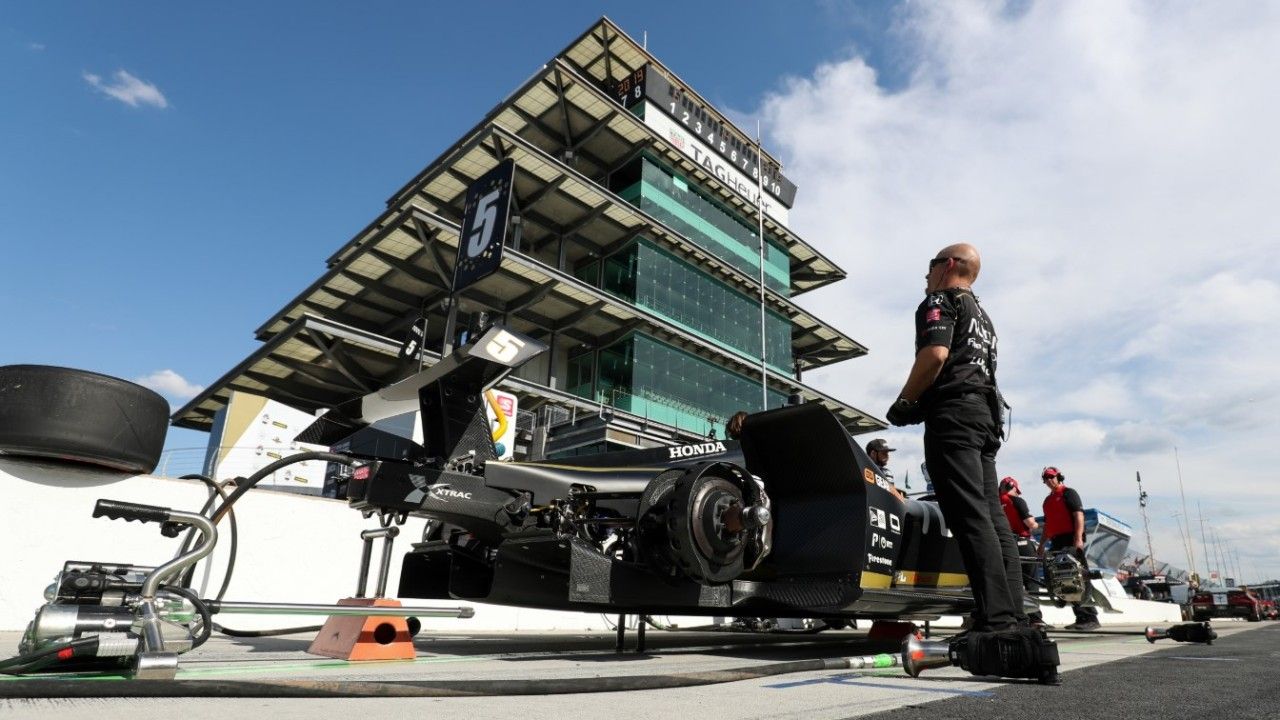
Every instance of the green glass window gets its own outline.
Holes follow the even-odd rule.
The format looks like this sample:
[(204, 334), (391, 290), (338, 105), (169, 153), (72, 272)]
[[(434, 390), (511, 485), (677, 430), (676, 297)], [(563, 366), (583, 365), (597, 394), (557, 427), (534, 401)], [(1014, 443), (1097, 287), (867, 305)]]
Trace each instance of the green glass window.
[[(615, 172), (610, 179), (610, 187), (622, 197), (702, 246), (722, 260), (752, 277), (759, 275), (759, 254), (756, 222), (750, 222), (668, 168), (646, 156)], [(790, 293), (790, 270), (789, 257), (783, 245), (773, 238), (766, 237), (765, 268), (765, 285), (785, 295)]]
[[(761, 351), (760, 334), (760, 308), (758, 298), (749, 297), (643, 239), (605, 260), (603, 282), (603, 289), (651, 311), (677, 326), (751, 359), (758, 359)], [(769, 309), (765, 309), (766, 363), (779, 372), (792, 374), (791, 323), (786, 317)]]
[[(642, 334), (636, 333), (600, 352), (599, 384), (594, 399), (646, 418), (701, 434), (713, 429), (720, 433), (726, 420), (739, 410), (759, 411), (762, 403), (760, 383)], [(768, 404), (770, 408), (782, 406), (786, 400), (784, 393), (768, 390)]]
[(569, 359), (567, 370), (567, 391), (581, 397), (588, 398), (592, 397), (594, 390), (594, 353), (586, 352)]
[(633, 361), (632, 353), (633, 347), (630, 342), (620, 342), (598, 351), (598, 379), (596, 389), (596, 398), (608, 398), (614, 394), (630, 395), (632, 389)]
[(579, 265), (573, 270), (573, 276), (578, 279), (595, 287), (598, 282), (599, 262), (595, 260), (590, 261)]

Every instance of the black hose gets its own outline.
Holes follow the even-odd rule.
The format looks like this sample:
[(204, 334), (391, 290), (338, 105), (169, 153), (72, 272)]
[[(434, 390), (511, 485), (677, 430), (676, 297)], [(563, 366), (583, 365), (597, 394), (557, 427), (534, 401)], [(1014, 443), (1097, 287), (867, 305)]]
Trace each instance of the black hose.
[(242, 496), (264, 478), (282, 467), (298, 462), (315, 459), (341, 464), (349, 466), (354, 465), (357, 461), (349, 456), (319, 451), (310, 451), (289, 456), (276, 461), (262, 468), (251, 475), (239, 484), (226, 501), (221, 504), (210, 518), (216, 525), (238, 500)]
[(324, 625), (304, 626), (263, 630), (242, 630), (223, 626), (215, 623), (213, 629), (220, 633), (232, 637), (255, 638), (317, 632), (322, 629)]
[[(222, 599), (228, 586), (234, 569), (238, 546), (238, 525), (234, 511), (229, 511), (229, 518), (231, 538), (228, 563), (224, 575), (222, 584), (216, 598)], [(179, 479), (195, 479), (201, 481), (211, 488), (210, 496), (197, 514), (207, 515), (216, 498), (221, 498), (225, 504), (228, 498), (224, 485), (216, 482), (207, 476), (200, 474), (187, 474)], [(177, 556), (185, 555), (189, 551), (198, 531), (193, 527), (187, 534)], [(178, 584), (184, 587), (191, 587), (197, 566), (193, 564), (185, 570)]]
[(51, 646), (0, 661), (0, 674), (18, 675), (37, 671), (45, 667), (77, 657), (92, 656), (96, 651), (98, 644), (97, 635)]
[(224, 576), (219, 589), (215, 597), (216, 600), (220, 601), (224, 598), (235, 569), (238, 551), (238, 525), (234, 510), (230, 510), (228, 514), (230, 526), (230, 541), (227, 566), (224, 571)]
[[(221, 586), (214, 599), (219, 601), (224, 598), (234, 571), (238, 548), (238, 529), (232, 505), (245, 493), (270, 474), (285, 466), (310, 459), (318, 459), (348, 465), (354, 464), (355, 460), (347, 456), (325, 452), (313, 451), (292, 455), (276, 461), (262, 468), (248, 477), (236, 479), (237, 489), (227, 496), (222, 486), (216, 486), (223, 501), (211, 518), (216, 525), (224, 515), (231, 515), (231, 543), (228, 563)], [(205, 626), (232, 637), (266, 637), (319, 631), (323, 626), (304, 626), (254, 631), (241, 630), (214, 624), (210, 620)], [(189, 586), (194, 568), (192, 565), (184, 579), (184, 586)], [(200, 514), (205, 514), (208, 509), (207, 504)], [(205, 479), (202, 475), (192, 479)]]
[(201, 634), (192, 637), (192, 649), (198, 648), (208, 640), (213, 628), (213, 624), (210, 610), (207, 604), (190, 588), (172, 585), (162, 585), (160, 589), (182, 596), (191, 602), (201, 617)]
[(134, 680), (119, 683), (83, 682), (60, 680), (19, 680), (0, 683), (0, 698), (169, 697), (335, 698), (344, 697), (470, 697), (571, 694), (668, 689), (727, 683), (804, 672), (849, 669), (851, 665), (846, 657), (783, 662), (722, 670), (671, 674), (576, 678), (413, 681), (336, 681), (314, 680), (246, 681), (206, 680)]

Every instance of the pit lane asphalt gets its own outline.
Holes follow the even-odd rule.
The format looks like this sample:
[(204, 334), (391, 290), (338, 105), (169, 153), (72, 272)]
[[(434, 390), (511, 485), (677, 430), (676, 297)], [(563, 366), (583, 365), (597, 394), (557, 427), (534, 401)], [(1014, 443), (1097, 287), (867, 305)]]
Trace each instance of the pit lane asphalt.
[(1012, 684), (992, 689), (989, 695), (960, 697), (862, 716), (863, 720), (952, 720), (980, 718), (987, 720), (1026, 720), (1030, 718), (1068, 718), (1094, 715), (1098, 717), (1164, 720), (1277, 720), (1280, 716), (1280, 623), (1264, 623), (1253, 631), (1226, 634), (1211, 645), (1164, 644), (1159, 651), (1101, 665), (1087, 667), (1064, 674), (1062, 687), (1048, 687), (1035, 684)]
[[(315, 718), (353, 715), (400, 717), (408, 714), (505, 720), (531, 714), (539, 717), (644, 720), (668, 720), (697, 713), (710, 718), (789, 720), (819, 720), (866, 716), (881, 718), (1031, 718), (1088, 715), (1107, 717), (1204, 717), (1205, 708), (1231, 708), (1231, 718), (1277, 717), (1279, 624), (1216, 623), (1222, 637), (1210, 647), (1162, 642), (1152, 646), (1139, 636), (1059, 636), (1064, 686), (1055, 688), (974, 678), (956, 668), (931, 670), (914, 680), (899, 670), (813, 672), (670, 690), (548, 696), (342, 699), (176, 698), (0, 699), (0, 718), (129, 718), (151, 715), (191, 718)], [(239, 639), (218, 637), (183, 658), (180, 679), (446, 680), (451, 679), (569, 678), (687, 673), (809, 658), (867, 654), (887, 648), (867, 641), (864, 630), (804, 636), (650, 631), (648, 654), (612, 652), (612, 635), (575, 633), (435, 634), (417, 639), (418, 660), (405, 662), (350, 664), (305, 655), (310, 637)], [(2, 633), (0, 647), (9, 651), (17, 642), (17, 633)], [(123, 686), (129, 681), (88, 680)]]

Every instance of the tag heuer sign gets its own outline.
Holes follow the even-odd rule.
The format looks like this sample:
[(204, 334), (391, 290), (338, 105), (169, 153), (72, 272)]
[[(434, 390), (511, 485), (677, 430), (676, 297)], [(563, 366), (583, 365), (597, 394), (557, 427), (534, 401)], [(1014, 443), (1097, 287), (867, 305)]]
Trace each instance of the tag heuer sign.
[(454, 271), (453, 292), (459, 292), (497, 270), (500, 264), (502, 250), (509, 227), (510, 205), (515, 166), (513, 160), (507, 159), (472, 183), (467, 190), (458, 256)]

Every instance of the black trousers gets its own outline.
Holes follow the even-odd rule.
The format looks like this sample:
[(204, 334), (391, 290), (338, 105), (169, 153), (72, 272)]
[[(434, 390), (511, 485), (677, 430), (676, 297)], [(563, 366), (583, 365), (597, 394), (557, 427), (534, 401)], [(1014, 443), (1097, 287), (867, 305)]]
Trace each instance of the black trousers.
[(980, 630), (1003, 630), (1028, 622), (1022, 607), (1023, 589), (1018, 549), (999, 500), (995, 457), (1000, 445), (995, 421), (987, 398), (979, 393), (934, 402), (926, 411), (924, 446), (928, 472), (948, 528), (956, 538), (976, 604), (973, 628)]
[[(1023, 588), (1026, 594), (1033, 595), (1036, 591), (1035, 574), (1037, 566), (1035, 562), (1038, 556), (1035, 543), (1029, 538), (1024, 538), (1014, 535), (1019, 556)], [(1028, 615), (1032, 619), (1038, 621), (1042, 619), (1042, 615), (1038, 610)], [(1033, 562), (1026, 562), (1031, 559)]]
[[(1051, 536), (1049, 548), (1050, 552), (1062, 550), (1072, 550), (1074, 555), (1083, 565), (1088, 577), (1088, 562), (1083, 552), (1074, 550), (1074, 534), (1067, 533)], [(1079, 603), (1073, 603), (1072, 607), (1077, 622), (1098, 622), (1098, 613), (1096, 608), (1092, 606), (1083, 606)]]

